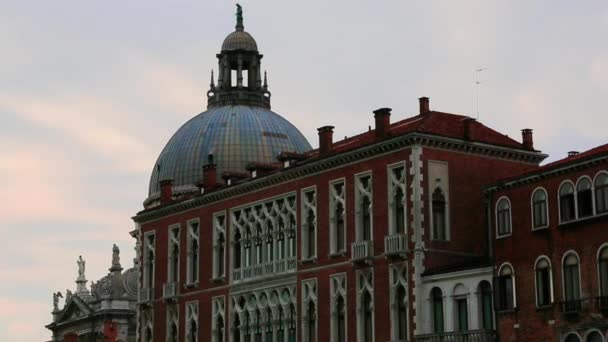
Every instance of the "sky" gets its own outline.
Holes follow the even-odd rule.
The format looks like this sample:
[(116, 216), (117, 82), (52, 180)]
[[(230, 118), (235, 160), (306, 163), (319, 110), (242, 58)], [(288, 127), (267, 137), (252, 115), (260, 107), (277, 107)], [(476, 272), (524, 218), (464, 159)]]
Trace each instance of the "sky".
[[(52, 292), (75, 288), (78, 255), (87, 261), (87, 279), (96, 281), (109, 271), (113, 242), (120, 247), (123, 267), (132, 267), (134, 242), (128, 234), (134, 227), (131, 217), (142, 208), (154, 162), (168, 139), (185, 121), (205, 109), (210, 70), (217, 69), (216, 55), (225, 36), (234, 30), (234, 3), (230, 1), (145, 0), (117, 1), (56, 1), (4, 0), (0, 2), (0, 228), (3, 256), (0, 260), (0, 341), (49, 341), (51, 333), (43, 327), (51, 322)], [(243, 0), (245, 29), (256, 38), (268, 76), (273, 109), (295, 124), (314, 146), (318, 146), (316, 128), (334, 124), (336, 137), (351, 136), (373, 126), (373, 109), (393, 107), (393, 121), (417, 114), (417, 97), (429, 96), (431, 109), (474, 116), (484, 123), (520, 141), (522, 128), (534, 128), (535, 147), (551, 155), (546, 161), (564, 158), (569, 150), (582, 151), (607, 142), (608, 116), (604, 105), (608, 91), (608, 4), (605, 0), (576, 2), (561, 0), (531, 1), (402, 1), (327, 1)]]

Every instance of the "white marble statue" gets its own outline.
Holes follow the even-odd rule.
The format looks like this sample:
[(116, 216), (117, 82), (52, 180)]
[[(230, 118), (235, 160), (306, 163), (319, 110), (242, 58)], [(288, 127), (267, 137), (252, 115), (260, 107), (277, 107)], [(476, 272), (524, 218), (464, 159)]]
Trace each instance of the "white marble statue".
[(53, 293), (53, 307), (54, 307), (53, 311), (59, 311), (59, 298), (63, 298), (63, 297), (60, 291)]
[(87, 261), (83, 260), (82, 256), (79, 256), (79, 259), (77, 260), (78, 270), (78, 278), (79, 280), (83, 280), (86, 279), (85, 276), (85, 272), (86, 262)]

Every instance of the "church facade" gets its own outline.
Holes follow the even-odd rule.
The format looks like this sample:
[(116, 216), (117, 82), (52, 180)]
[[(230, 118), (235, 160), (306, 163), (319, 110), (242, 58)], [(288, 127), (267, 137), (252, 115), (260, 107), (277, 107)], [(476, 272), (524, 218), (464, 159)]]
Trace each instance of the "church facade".
[[(515, 304), (507, 310), (497, 310), (497, 305), (503, 305), (500, 266), (517, 254), (508, 240), (494, 233), (501, 212), (493, 210), (504, 191), (511, 191), (504, 180), (537, 172), (547, 156), (534, 148), (532, 130), (524, 129), (519, 142), (467, 116), (431, 110), (429, 98), (419, 98), (419, 113), (391, 122), (391, 108), (379, 108), (373, 112), (375, 126), (355, 136), (338, 140), (333, 137), (333, 126), (318, 127), (318, 148), (314, 150), (294, 125), (271, 109), (271, 96), (255, 39), (244, 30), (242, 11), (238, 8), (236, 30), (225, 38), (218, 56), (218, 79), (211, 78), (207, 110), (188, 121), (170, 139), (154, 166), (144, 209), (133, 217), (137, 228), (130, 233), (136, 239), (140, 269), (137, 313), (138, 341), (288, 342), (337, 341), (379, 342), (390, 341), (485, 341), (512, 340), (512, 334), (501, 334), (526, 323), (512, 320)], [(553, 330), (551, 338), (561, 342), (567, 334), (539, 324), (536, 328)], [(533, 341), (521, 333), (514, 338), (524, 341)], [(510, 298), (526, 296), (519, 289)]]

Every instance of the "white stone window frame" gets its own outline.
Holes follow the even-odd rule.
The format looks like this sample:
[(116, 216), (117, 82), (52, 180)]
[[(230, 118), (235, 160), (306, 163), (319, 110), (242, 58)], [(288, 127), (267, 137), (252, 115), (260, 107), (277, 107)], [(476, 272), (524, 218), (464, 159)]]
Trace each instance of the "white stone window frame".
[(608, 171), (604, 170), (599, 170), (596, 174), (593, 179), (592, 188), (593, 186), (593, 197), (594, 201), (595, 215), (608, 215), (608, 211), (602, 212), (598, 212), (597, 203), (597, 198), (596, 187), (599, 177), (603, 175), (608, 176)]
[(600, 266), (600, 258), (603, 250), (607, 248), (608, 248), (608, 243), (603, 243), (602, 245), (598, 247), (596, 254), (596, 259), (595, 259), (597, 275), (598, 287), (598, 296), (603, 297), (608, 297), (608, 293), (602, 293), (601, 271)]
[[(361, 208), (361, 202), (365, 196), (369, 198), (370, 232), (370, 241), (374, 241), (374, 211), (373, 188), (373, 175), (371, 170), (368, 170), (354, 175), (355, 199), (355, 228), (356, 234), (355, 235), (356, 242), (369, 241), (367, 240), (363, 240), (363, 214)], [(364, 178), (369, 176), (368, 188), (364, 188), (360, 181)]]
[[(359, 270), (356, 273), (356, 280), (357, 290), (356, 295), (357, 325), (357, 342), (375, 342), (375, 310), (374, 287), (374, 275), (373, 268), (368, 268)], [(362, 302), (363, 297), (366, 293), (369, 294), (371, 301), (371, 308), (372, 332), (371, 330), (372, 341), (366, 341), (363, 335), (364, 322)]]
[(471, 316), (472, 316), (471, 303), (471, 291), (463, 282), (459, 282), (454, 285), (451, 293), (452, 301), (452, 314), (448, 313), (453, 319), (452, 325), (453, 331), (458, 331), (458, 326), (460, 318), (460, 314), (458, 306), (458, 301), (464, 299), (465, 299), (467, 308), (467, 318), (466, 316), (467, 324), (467, 329), (471, 330), (472, 321)]
[[(186, 286), (194, 286), (199, 283), (200, 275), (200, 261), (201, 253), (200, 255), (201, 248), (200, 237), (201, 231), (200, 218), (195, 218), (187, 221), (187, 249), (187, 272)], [(192, 256), (193, 251), (191, 249), (192, 243), (192, 239), (196, 239), (198, 248), (197, 255), (197, 260), (194, 260)], [(193, 279), (192, 270), (192, 264), (194, 261), (196, 264), (196, 279)], [(193, 223), (197, 223), (197, 230), (196, 235), (193, 231)]]
[[(214, 213), (212, 218), (213, 232), (213, 247), (212, 270), (213, 280), (218, 280), (225, 279), (226, 275), (227, 266), (226, 261), (226, 252), (228, 243), (227, 234), (226, 230), (228, 217), (225, 210)], [(223, 255), (219, 255), (218, 248), (219, 250), (219, 240), (220, 234), (223, 234), (224, 240), (224, 246)], [(223, 272), (221, 275), (219, 272), (219, 258), (222, 258), (223, 266)], [(223, 216), (223, 224), (219, 224), (219, 218)]]
[[(495, 223), (496, 239), (500, 239), (510, 237), (513, 233), (513, 228), (512, 211), (513, 207), (509, 197), (505, 196), (501, 196), (496, 202), (495, 207)], [(508, 214), (509, 220), (508, 233), (500, 233), (499, 228), (499, 204), (504, 200), (506, 200), (508, 205)]]
[(568, 250), (562, 255), (561, 266), (562, 294), (562, 298), (565, 303), (566, 299), (566, 285), (565, 280), (564, 263), (566, 259), (569, 255), (573, 255), (577, 258), (578, 276), (578, 300), (583, 300), (582, 281), (582, 271), (581, 260), (580, 256), (576, 251), (572, 250)]
[[(511, 269), (511, 277), (513, 293), (512, 295), (513, 299), (513, 307), (512, 309), (508, 309), (507, 311), (511, 310), (515, 310), (517, 307), (517, 295), (516, 291), (517, 287), (516, 282), (516, 276), (515, 269), (511, 263), (509, 262), (503, 262), (498, 269), (497, 274), (500, 278), (503, 267), (507, 267)], [(505, 311), (502, 308), (501, 311)]]
[[(578, 217), (577, 192), (577, 188), (575, 183), (568, 179), (562, 181), (558, 187), (557, 191), (558, 213), (559, 224), (569, 223), (575, 221)], [(572, 188), (573, 194), (574, 217), (572, 219), (564, 221), (562, 218), (561, 205), (561, 190), (564, 185), (569, 184)]]
[[(409, 292), (407, 279), (408, 277), (408, 269), (406, 262), (389, 264), (389, 288), (390, 298), (389, 302), (390, 306), (390, 315), (391, 337), (391, 341), (400, 341), (398, 337), (399, 323), (397, 320), (398, 316), (398, 304), (396, 301), (396, 295), (399, 287), (403, 287), (406, 301), (405, 303), (406, 311), (406, 334), (410, 335), (410, 321), (409, 298)], [(407, 335), (405, 341), (408, 341)]]
[(192, 333), (190, 329), (190, 322), (194, 320), (197, 329), (196, 334), (194, 337), (194, 341), (198, 341), (198, 335), (200, 334), (199, 313), (199, 304), (197, 300), (193, 301), (186, 302), (185, 307), (185, 318), (186, 318), (184, 322), (185, 326), (185, 335), (186, 341), (191, 341), (190, 337)]
[(302, 340), (306, 342), (311, 340), (309, 336), (308, 321), (309, 320), (308, 313), (308, 306), (310, 302), (313, 302), (315, 310), (314, 312), (315, 316), (315, 332), (314, 341), (318, 341), (318, 328), (319, 324), (318, 315), (319, 310), (318, 301), (318, 287), (317, 278), (312, 278), (308, 279), (302, 280), (301, 286), (302, 288), (302, 302), (301, 306), (302, 328)]
[[(577, 180), (574, 189), (576, 219), (586, 219), (592, 217), (596, 215), (596, 203), (595, 184), (594, 179), (586, 175), (581, 175)], [(583, 180), (587, 180), (590, 184), (591, 200), (591, 208), (592, 210), (590, 215), (583, 217), (579, 217), (579, 212), (578, 203), (579, 197), (578, 192), (579, 194), (578, 188), (580, 184)]]
[[(436, 241), (449, 242), (451, 239), (450, 209), (449, 193), (446, 190), (443, 184), (439, 184), (432, 189), (429, 194), (429, 220), (430, 234), (431, 240)], [(443, 195), (445, 203), (445, 209), (444, 213), (445, 219), (445, 240), (439, 238), (435, 236), (434, 227), (433, 201), (433, 193), (438, 189), (440, 189)]]
[(337, 304), (338, 298), (342, 298), (344, 305), (344, 313), (345, 317), (344, 321), (345, 331), (345, 341), (348, 341), (348, 300), (347, 302), (348, 294), (347, 274), (344, 272), (330, 275), (330, 314), (331, 318), (330, 327), (330, 331), (332, 339), (337, 339), (338, 330), (338, 325), (337, 318), (338, 314), (337, 309)]
[(586, 330), (583, 336), (585, 338), (580, 341), (591, 341), (591, 339), (589, 338), (591, 334), (595, 333), (599, 334), (602, 340), (600, 341), (605, 341), (604, 333), (599, 329), (597, 328), (589, 328), (591, 329)]
[[(396, 188), (400, 187), (403, 193), (403, 200), (404, 234), (407, 238), (408, 231), (407, 206), (407, 170), (405, 160), (400, 162), (394, 163), (387, 166), (387, 187), (388, 205), (389, 231), (389, 235), (397, 234), (396, 229), (396, 222), (394, 222), (394, 216), (393, 207)], [(403, 173), (401, 179), (397, 179), (394, 174), (394, 170), (399, 168), (403, 168)]]
[[(538, 290), (538, 283), (536, 273), (538, 264), (542, 260), (546, 260), (548, 264), (549, 276), (550, 304), (544, 306), (549, 306), (553, 305), (555, 301), (554, 296), (554, 289), (553, 270), (553, 266), (549, 257), (545, 255), (541, 255), (535, 260), (534, 267), (535, 300), (535, 304), (537, 308), (544, 307), (539, 305)], [(580, 275), (580, 270), (579, 273)]]
[[(172, 283), (172, 274), (176, 275), (175, 280), (176, 278), (178, 283), (180, 279), (180, 269), (181, 261), (180, 263), (181, 247), (180, 241), (181, 233), (181, 225), (178, 223), (168, 226), (168, 237), (167, 241), (168, 245), (167, 254), (167, 283)], [(177, 258), (177, 269), (175, 270), (172, 269), (172, 259), (173, 251), (175, 246), (177, 246), (178, 253)], [(174, 236), (174, 231), (177, 231), (177, 237)]]
[[(531, 223), (532, 231), (547, 229), (550, 225), (549, 210), (549, 198), (547, 190), (543, 186), (535, 188), (532, 192), (530, 197), (531, 213)], [(535, 225), (534, 196), (539, 191), (544, 192), (545, 196), (545, 213), (546, 223), (545, 225), (536, 227)]]
[(171, 329), (170, 329), (172, 322), (177, 328), (177, 337), (176, 341), (179, 341), (179, 306), (176, 304), (172, 305), (167, 305), (166, 316), (166, 329), (165, 333), (167, 342), (171, 342), (172, 340), (169, 334)]
[[(346, 189), (347, 185), (346, 178), (342, 178), (334, 179), (329, 182), (329, 204), (330, 210), (329, 214), (330, 240), (330, 256), (342, 256), (346, 254), (348, 237), (347, 239), (347, 216)], [(343, 213), (343, 225), (344, 233), (342, 245), (344, 249), (342, 250), (336, 250), (337, 240), (338, 239), (337, 228), (335, 222), (336, 218), (335, 214), (335, 210), (338, 203), (342, 203)], [(342, 194), (336, 194), (335, 186), (341, 184), (342, 184)]]
[(143, 329), (141, 330), (142, 336), (142, 341), (146, 341), (145, 336), (146, 338), (146, 331), (148, 328), (151, 333), (151, 336), (150, 341), (154, 341), (154, 322), (153, 311), (152, 309), (142, 310), (142, 327)]
[[(317, 198), (318, 194), (316, 186), (312, 186), (300, 190), (301, 216), (300, 220), (301, 224), (301, 228), (300, 232), (301, 236), (301, 261), (312, 261), (316, 259), (318, 255), (318, 227), (317, 204)], [(313, 255), (308, 255), (309, 243), (308, 235), (307, 214), (309, 210), (312, 210), (314, 218), (313, 224), (314, 226), (314, 232), (315, 246)], [(308, 196), (312, 191), (313, 197), (312, 202), (308, 202)]]
[[(153, 289), (155, 282), (156, 265), (157, 261), (156, 248), (156, 231), (149, 231), (144, 233), (143, 246), (143, 284), (142, 288)], [(152, 272), (151, 277), (149, 277), (150, 267), (148, 260), (148, 257), (151, 250), (154, 256), (153, 261), (153, 267), (154, 271)], [(148, 238), (153, 237), (153, 242), (151, 245)], [(149, 285), (146, 281), (151, 278), (151, 282)]]
[[(226, 331), (229, 329), (226, 329), (227, 325), (226, 321), (225, 306), (225, 298), (222, 294), (222, 296), (218, 296), (212, 297), (211, 333), (212, 337), (211, 342), (223, 342), (227, 337)], [(218, 328), (217, 323), (218, 318), (222, 318), (224, 332), (223, 333), (223, 338), (224, 340), (220, 341), (217, 338), (217, 332)]]

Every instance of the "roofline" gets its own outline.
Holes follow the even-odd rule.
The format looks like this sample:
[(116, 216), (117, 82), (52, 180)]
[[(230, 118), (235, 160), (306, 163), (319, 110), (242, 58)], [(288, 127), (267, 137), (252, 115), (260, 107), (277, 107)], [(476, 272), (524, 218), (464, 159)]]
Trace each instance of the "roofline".
[(309, 176), (328, 170), (363, 160), (374, 158), (408, 146), (419, 145), (443, 149), (454, 150), (505, 159), (513, 160), (536, 165), (548, 156), (539, 152), (465, 140), (424, 133), (412, 132), (347, 151), (328, 156), (321, 159), (313, 158), (289, 169), (228, 187), (189, 199), (168, 205), (144, 210), (131, 217), (137, 223), (150, 222), (163, 217), (195, 208), (226, 199), (244, 195), (266, 187)]

